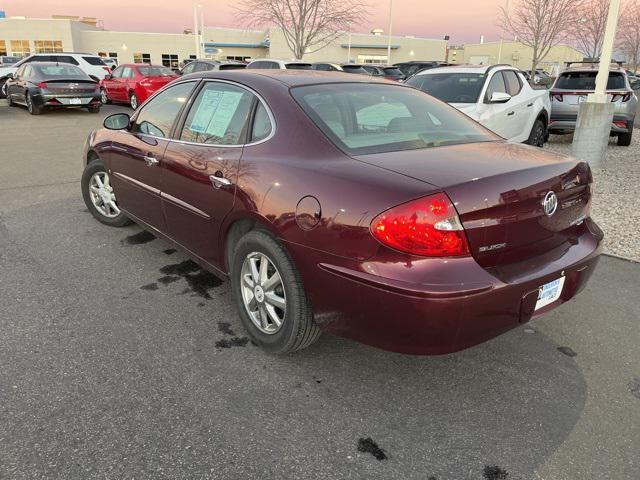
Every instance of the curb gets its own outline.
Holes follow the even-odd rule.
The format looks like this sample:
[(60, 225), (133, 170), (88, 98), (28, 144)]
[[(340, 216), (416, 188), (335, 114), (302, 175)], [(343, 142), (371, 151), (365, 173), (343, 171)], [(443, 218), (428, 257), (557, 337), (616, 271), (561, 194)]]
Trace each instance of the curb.
[(639, 264), (640, 264), (640, 260), (635, 259), (628, 257), (611, 253), (604, 253), (601, 255), (614, 258), (632, 263)]

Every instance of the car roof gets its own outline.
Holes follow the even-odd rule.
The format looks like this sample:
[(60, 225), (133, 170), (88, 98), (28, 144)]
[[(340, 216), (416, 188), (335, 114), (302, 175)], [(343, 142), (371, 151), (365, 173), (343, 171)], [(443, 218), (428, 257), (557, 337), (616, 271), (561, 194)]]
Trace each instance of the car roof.
[(444, 66), (426, 70), (423, 70), (415, 74), (416, 76), (440, 73), (474, 73), (485, 74), (492, 70), (506, 70), (521, 71), (518, 69), (510, 65), (497, 64), (495, 65), (466, 65)]
[(183, 79), (192, 78), (205, 78), (229, 80), (241, 80), (248, 81), (268, 78), (290, 87), (336, 83), (376, 83), (392, 85), (398, 85), (397, 83), (382, 79), (376, 79), (368, 76), (337, 72), (329, 72), (312, 70), (239, 69), (241, 70), (234, 70), (203, 72), (198, 72), (184, 76)]
[[(598, 71), (599, 67), (599, 63), (593, 62), (568, 62), (568, 66), (561, 71), (561, 73), (572, 72), (585, 72)], [(611, 63), (609, 67), (609, 71), (615, 71), (626, 72), (619, 64), (615, 63)]]

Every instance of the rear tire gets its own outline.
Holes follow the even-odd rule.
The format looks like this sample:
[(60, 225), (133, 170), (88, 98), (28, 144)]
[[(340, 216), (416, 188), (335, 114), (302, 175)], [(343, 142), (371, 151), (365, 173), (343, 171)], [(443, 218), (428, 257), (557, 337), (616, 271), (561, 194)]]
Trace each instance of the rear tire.
[(633, 132), (633, 124), (629, 125), (629, 131), (628, 133), (624, 133), (618, 134), (617, 141), (617, 145), (620, 146), (630, 146), (632, 140)]
[(541, 148), (544, 146), (545, 138), (547, 138), (547, 135), (545, 123), (540, 117), (535, 121), (529, 136), (529, 137), (525, 143), (529, 145), (536, 146)]
[[(307, 347), (316, 342), (321, 335), (321, 331), (313, 321), (313, 315), (299, 274), (287, 251), (267, 232), (259, 230), (252, 230), (240, 238), (233, 251), (231, 269), (232, 289), (240, 318), (249, 336), (255, 343), (268, 352), (278, 354), (287, 354)], [(267, 258), (270, 272), (265, 268), (265, 278), (260, 274), (257, 283), (252, 275), (248, 280), (260, 288), (260, 293), (245, 283), (247, 276), (247, 267), (259, 257), (260, 267)], [(272, 300), (274, 293), (280, 300), (284, 299), (285, 309), (274, 310)], [(265, 312), (265, 322), (260, 329), (254, 322), (259, 320), (263, 308)], [(281, 316), (281, 324), (277, 325), (271, 316), (274, 311)], [(281, 283), (274, 288), (269, 286), (277, 274)], [(254, 309), (258, 314), (258, 320), (249, 313)]]
[(111, 101), (108, 97), (106, 90), (107, 89), (102, 88), (100, 94), (101, 92), (101, 100), (102, 104), (110, 104), (111, 102)]
[[(89, 163), (84, 169), (81, 180), (81, 189), (83, 198), (89, 212), (99, 221), (104, 224), (115, 227), (123, 227), (133, 222), (118, 208), (117, 215), (115, 210), (110, 206), (107, 212), (111, 211), (112, 215), (105, 214), (105, 209), (96, 205), (101, 203), (104, 207), (104, 201), (101, 201), (103, 192), (96, 192), (96, 187), (101, 183), (106, 186), (105, 179), (109, 182), (109, 176), (106, 168), (100, 159), (96, 158)], [(115, 195), (109, 185), (106, 189), (109, 194), (113, 195), (113, 203), (117, 206)], [(97, 176), (101, 179), (97, 186), (95, 176)]]
[(129, 102), (132, 109), (135, 110), (138, 108), (138, 100), (136, 94), (133, 92), (131, 92), (129, 96)]
[(101, 106), (90, 106), (89, 108), (88, 106), (88, 111), (91, 113), (99, 113), (101, 108)]
[(31, 93), (27, 93), (25, 98), (27, 107), (28, 110), (31, 115), (39, 115), (42, 113), (42, 109), (39, 107), (33, 104), (33, 101), (30, 94)]
[(11, 96), (7, 96), (8, 106), (12, 107), (16, 107), (17, 105), (13, 100)]

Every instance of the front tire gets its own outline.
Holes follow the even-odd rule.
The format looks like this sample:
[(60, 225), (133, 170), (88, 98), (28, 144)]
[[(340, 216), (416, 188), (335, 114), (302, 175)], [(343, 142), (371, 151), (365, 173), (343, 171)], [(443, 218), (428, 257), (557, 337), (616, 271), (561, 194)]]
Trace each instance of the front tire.
[(536, 146), (542, 148), (544, 145), (545, 139), (547, 135), (545, 123), (542, 119), (538, 118), (534, 123), (529, 137), (525, 143), (529, 145)]
[(88, 209), (95, 218), (102, 223), (110, 226), (121, 227), (128, 225), (132, 222), (118, 207), (115, 194), (110, 183), (110, 178), (107, 170), (100, 159), (94, 159), (85, 168), (82, 175), (81, 184), (82, 195), (85, 203)]
[(263, 349), (271, 353), (282, 354), (290, 353), (307, 347), (316, 342), (322, 333), (313, 320), (311, 309), (304, 290), (300, 276), (291, 258), (284, 248), (267, 231), (253, 230), (244, 235), (237, 243), (232, 255), (231, 274), (232, 289), (240, 317), (244, 326), (252, 340)]
[(130, 101), (129, 102), (132, 109), (135, 110), (138, 108), (138, 100), (136, 94), (133, 92), (131, 92), (129, 98)]

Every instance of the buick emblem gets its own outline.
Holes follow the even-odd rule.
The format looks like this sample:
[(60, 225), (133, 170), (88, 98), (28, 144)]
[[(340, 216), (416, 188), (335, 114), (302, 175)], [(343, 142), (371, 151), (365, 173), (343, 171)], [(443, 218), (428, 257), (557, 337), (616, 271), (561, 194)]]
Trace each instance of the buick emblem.
[(556, 212), (558, 205), (558, 199), (556, 195), (553, 191), (549, 191), (545, 196), (542, 203), (544, 212), (549, 218)]

